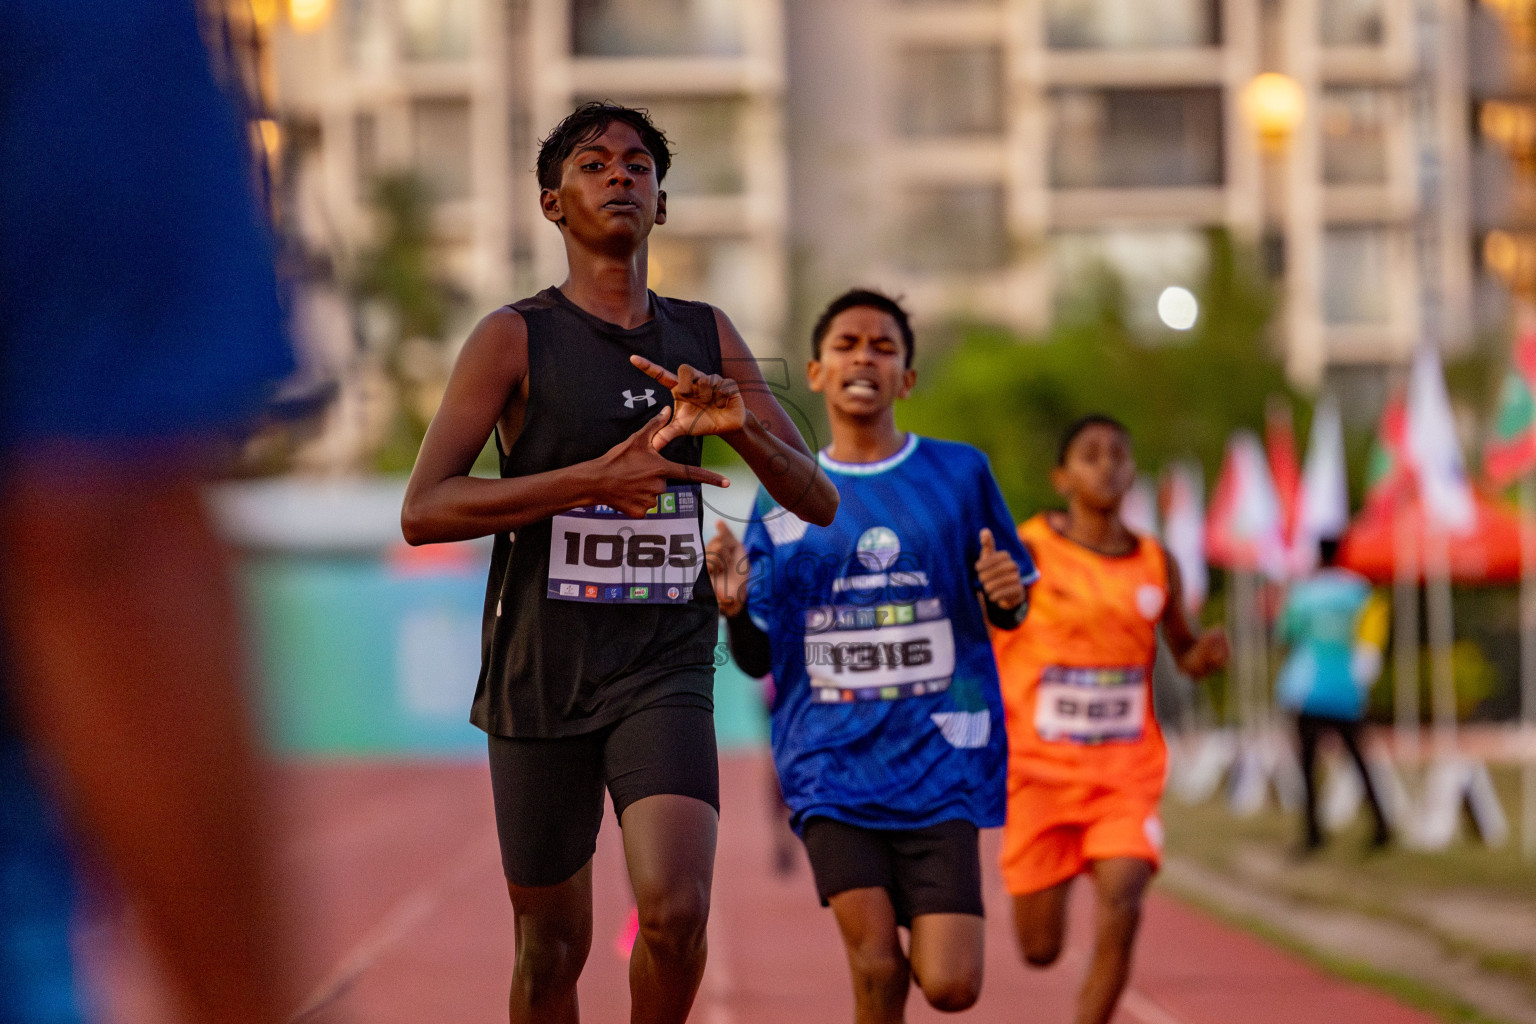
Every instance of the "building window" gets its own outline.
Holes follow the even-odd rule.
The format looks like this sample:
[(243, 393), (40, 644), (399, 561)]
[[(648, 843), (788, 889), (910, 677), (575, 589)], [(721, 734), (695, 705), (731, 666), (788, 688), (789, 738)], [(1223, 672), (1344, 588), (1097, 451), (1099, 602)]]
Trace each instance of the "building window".
[(671, 236), (663, 228), (651, 235), (648, 252), (648, 284), (656, 293), (691, 300), (707, 302), (729, 312), (735, 318), (750, 322), (759, 303), (752, 248), (745, 240), (730, 238), (695, 238)]
[(343, 15), (346, 33), (346, 48), (349, 63), (354, 70), (365, 72), (378, 72), (388, 64), (391, 54), (391, 40), (382, 0), (346, 0)]
[(1212, 46), (1220, 43), (1219, 0), (1163, 0), (1157, 3), (1127, 3), (1122, 0), (1046, 0), (1046, 29), (1048, 46), (1059, 49), (1128, 49)]
[(1107, 229), (1101, 230), (1057, 233), (1052, 239), (1051, 260), (1055, 282), (1055, 303), (1058, 315), (1071, 317), (1085, 303), (1100, 302), (1105, 276), (1111, 277), (1123, 298), (1126, 324), (1144, 334), (1167, 334), (1157, 314), (1158, 299), (1170, 285), (1197, 289), (1207, 270), (1210, 254), (1207, 234), (1198, 229)]
[(470, 105), (467, 99), (434, 99), (416, 99), (411, 105), (414, 167), (431, 188), (434, 198), (440, 200), (457, 200), (471, 196)]
[(1323, 238), (1323, 309), (1325, 322), (1337, 325), (1386, 324), (1390, 314), (1388, 290), (1391, 238), (1387, 229), (1371, 226), (1328, 227)]
[(919, 138), (994, 133), (1002, 131), (1003, 58), (999, 46), (958, 48), (914, 48), (901, 53), (898, 78), (899, 127), (906, 136)]
[(1386, 129), (1392, 97), (1382, 90), (1367, 88), (1324, 89), (1318, 106), (1322, 131), (1323, 180), (1329, 184), (1378, 184), (1387, 181)]
[(1327, 0), (1318, 5), (1321, 41), (1328, 46), (1380, 46), (1385, 39), (1383, 0)]
[(470, 54), (474, 12), (472, 0), (400, 0), (400, 15), (405, 56), (413, 60), (462, 60)]
[(570, 10), (572, 42), (578, 56), (739, 56), (743, 48), (742, 0), (573, 0)]
[(906, 195), (907, 222), (900, 260), (908, 269), (923, 271), (979, 271), (999, 268), (1007, 262), (1009, 251), (1003, 190), (1000, 186), (980, 185), (914, 186)]
[(1135, 89), (1062, 90), (1051, 98), (1053, 124), (1051, 170), (1053, 186), (1063, 188), (1183, 187), (1221, 185), (1223, 178), (1223, 127), (1220, 90), (1213, 88)]
[[(663, 98), (629, 97), (618, 102), (647, 109), (653, 121), (666, 135), (676, 158), (661, 186), (671, 195), (739, 195), (745, 189), (744, 143), (744, 120), (748, 111), (748, 104), (738, 99), (716, 97), (694, 98), (675, 97)], [(610, 98), (589, 96), (581, 100)]]

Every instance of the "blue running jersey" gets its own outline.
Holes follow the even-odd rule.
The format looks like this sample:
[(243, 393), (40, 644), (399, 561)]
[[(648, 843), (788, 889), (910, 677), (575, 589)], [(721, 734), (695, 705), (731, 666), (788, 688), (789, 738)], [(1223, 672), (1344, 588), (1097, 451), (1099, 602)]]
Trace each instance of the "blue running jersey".
[(819, 461), (842, 495), (836, 518), (828, 528), (812, 527), (781, 508), (761, 489), (744, 544), (753, 567), (747, 606), (755, 624), (769, 635), (776, 692), (772, 716), (772, 747), (782, 789), (797, 831), (814, 815), (868, 828), (913, 829), (958, 819), (986, 827), (1002, 825), (1005, 811), (1007, 750), (998, 678), (973, 564), (980, 556), (980, 530), (989, 527), (998, 549), (1012, 554), (1027, 585), (1039, 576), (1017, 533), (984, 454), (968, 445), (909, 436), (902, 450), (884, 461), (865, 464), (838, 463), (822, 453)]

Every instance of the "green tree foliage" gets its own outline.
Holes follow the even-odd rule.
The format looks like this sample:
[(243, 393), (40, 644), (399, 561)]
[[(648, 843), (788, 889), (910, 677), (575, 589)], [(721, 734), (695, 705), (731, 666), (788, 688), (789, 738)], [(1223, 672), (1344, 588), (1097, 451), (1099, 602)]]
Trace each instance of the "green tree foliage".
[(434, 251), (433, 216), (434, 202), (429, 189), (418, 176), (406, 172), (381, 176), (374, 185), (372, 207), (378, 227), (376, 243), (361, 254), (356, 283), (356, 296), (382, 304), (394, 316), (398, 338), (420, 337), (442, 339), (452, 297), (437, 268)]
[(1214, 480), (1227, 436), (1238, 427), (1261, 429), (1267, 396), (1291, 394), (1266, 332), (1274, 300), (1251, 255), (1236, 248), (1225, 232), (1211, 232), (1209, 268), (1196, 291), (1201, 313), (1194, 329), (1179, 335), (1140, 336), (1129, 325), (1124, 287), (1107, 271), (1088, 284), (1044, 335), (1030, 339), (996, 327), (969, 325), (957, 327), (958, 341), (923, 362), (914, 396), (897, 407), (901, 425), (921, 433), (967, 441), (990, 453), (996, 475), (1016, 516), (1060, 505), (1048, 481), (1060, 435), (1078, 416), (1103, 411), (1125, 422), (1133, 434), (1139, 464), (1149, 472), (1176, 458), (1196, 457), (1205, 469), (1208, 490)]
[(373, 347), (390, 381), (394, 411), (381, 445), (374, 457), (374, 469), (386, 473), (409, 472), (446, 380), (447, 357), (441, 346), (456, 303), (463, 302), (440, 269), (433, 223), (435, 201), (427, 184), (411, 172), (384, 174), (374, 183), (371, 204), (376, 223), (376, 241), (360, 254), (352, 288), (358, 323), (366, 323), (370, 312), (383, 313), (383, 337), (365, 338), (365, 347)]

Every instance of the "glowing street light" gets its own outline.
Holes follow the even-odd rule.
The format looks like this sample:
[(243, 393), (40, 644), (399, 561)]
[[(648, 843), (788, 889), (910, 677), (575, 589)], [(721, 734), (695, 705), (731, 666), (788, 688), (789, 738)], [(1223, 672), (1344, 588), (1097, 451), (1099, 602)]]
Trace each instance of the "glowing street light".
[(330, 0), (288, 0), (288, 11), (291, 24), (296, 31), (306, 33), (318, 29), (328, 17), (330, 10)]
[(1199, 312), (1198, 301), (1190, 290), (1181, 286), (1169, 286), (1163, 290), (1158, 299), (1157, 308), (1159, 317), (1166, 326), (1177, 331), (1186, 331), (1192, 328), (1197, 321)]
[(1266, 72), (1257, 76), (1244, 87), (1239, 98), (1241, 109), (1268, 149), (1277, 150), (1284, 147), (1305, 116), (1306, 108), (1305, 93), (1297, 82), (1288, 76), (1277, 72)]

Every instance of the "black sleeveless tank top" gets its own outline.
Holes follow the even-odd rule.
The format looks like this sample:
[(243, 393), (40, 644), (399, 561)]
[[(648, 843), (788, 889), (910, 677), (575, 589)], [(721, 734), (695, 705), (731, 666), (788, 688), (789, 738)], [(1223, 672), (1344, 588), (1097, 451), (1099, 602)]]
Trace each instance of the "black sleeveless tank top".
[[(482, 626), (482, 666), (470, 720), (486, 732), (503, 737), (553, 737), (575, 735), (603, 728), (646, 706), (662, 703), (698, 706), (711, 710), (718, 607), (706, 572), (701, 569), (691, 600), (678, 605), (585, 603), (547, 598), (551, 520), (543, 520), (495, 536)], [(708, 374), (721, 372), (719, 337), (712, 306), (650, 295), (652, 320), (631, 330), (606, 322), (578, 307), (554, 287), (511, 306), (527, 323), (528, 399), (522, 428), (509, 454), (497, 442), (503, 478), (536, 474), (596, 458), (635, 432), (672, 400), (669, 392), (631, 364), (628, 356), (637, 353), (673, 371), (684, 362)], [(703, 439), (685, 436), (672, 441), (661, 454), (676, 463), (699, 466)]]

